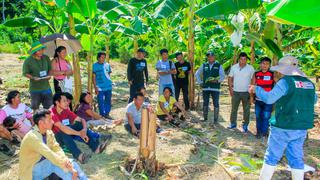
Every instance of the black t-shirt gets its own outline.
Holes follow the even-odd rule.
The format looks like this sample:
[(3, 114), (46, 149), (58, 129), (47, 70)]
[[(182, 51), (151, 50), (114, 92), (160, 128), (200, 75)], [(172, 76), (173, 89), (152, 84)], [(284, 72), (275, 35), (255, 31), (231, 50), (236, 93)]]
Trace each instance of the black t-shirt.
[(146, 82), (148, 82), (148, 74), (147, 63), (145, 59), (139, 60), (135, 58), (131, 58), (133, 59), (130, 59), (127, 70), (127, 77), (129, 81), (133, 81), (133, 83), (144, 83), (144, 75), (146, 79)]
[(188, 83), (188, 73), (191, 69), (190, 63), (189, 62), (185, 62), (181, 64), (180, 62), (176, 62), (175, 65), (177, 71), (176, 78), (176, 82), (183, 83)]

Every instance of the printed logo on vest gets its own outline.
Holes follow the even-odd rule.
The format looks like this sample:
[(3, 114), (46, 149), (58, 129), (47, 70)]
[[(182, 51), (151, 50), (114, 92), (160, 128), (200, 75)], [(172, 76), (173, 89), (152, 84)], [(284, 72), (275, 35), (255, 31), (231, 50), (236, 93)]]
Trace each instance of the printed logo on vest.
[(310, 89), (314, 89), (314, 87), (312, 83), (310, 82), (295, 81), (294, 81), (296, 89), (297, 88)]

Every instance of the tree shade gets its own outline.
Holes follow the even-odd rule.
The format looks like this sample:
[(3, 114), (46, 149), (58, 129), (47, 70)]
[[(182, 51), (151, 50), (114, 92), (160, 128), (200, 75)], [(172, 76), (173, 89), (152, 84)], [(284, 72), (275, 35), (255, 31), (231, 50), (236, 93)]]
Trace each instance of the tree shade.
[(266, 6), (267, 13), (267, 17), (272, 20), (279, 23), (284, 24), (296, 24), (301, 26), (310, 27), (320, 27), (320, 1), (318, 0), (278, 0), (276, 1), (271, 3)]

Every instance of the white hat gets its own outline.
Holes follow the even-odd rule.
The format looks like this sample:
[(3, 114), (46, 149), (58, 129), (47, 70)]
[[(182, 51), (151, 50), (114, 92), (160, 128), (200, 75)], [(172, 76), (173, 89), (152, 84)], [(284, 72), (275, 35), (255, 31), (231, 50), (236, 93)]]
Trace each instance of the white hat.
[(272, 66), (270, 70), (272, 71), (276, 71), (281, 73), (282, 74), (290, 76), (299, 76), (306, 77), (306, 74), (299, 69), (298, 66), (298, 61), (295, 57), (291, 56), (285, 56), (280, 59), (278, 65), (274, 66)]

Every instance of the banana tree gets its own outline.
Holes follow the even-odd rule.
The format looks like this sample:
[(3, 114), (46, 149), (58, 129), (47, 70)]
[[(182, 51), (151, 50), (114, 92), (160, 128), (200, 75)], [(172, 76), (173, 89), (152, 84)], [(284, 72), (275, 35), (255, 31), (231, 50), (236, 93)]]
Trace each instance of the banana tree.
[[(74, 30), (81, 34), (81, 41), (86, 43), (83, 43), (84, 49), (88, 51), (88, 54), (86, 58), (88, 63), (87, 64), (88, 79), (87, 88), (88, 92), (92, 92), (93, 88), (92, 79), (92, 69), (94, 50), (94, 45), (96, 40), (96, 36), (100, 33), (103, 28), (103, 25), (107, 18), (114, 18), (119, 15), (114, 9), (121, 5), (115, 1), (101, 1), (97, 4), (95, 0), (72, 0), (74, 1), (69, 1), (67, 5), (62, 7), (68, 12), (70, 16), (74, 17), (77, 22), (74, 26)], [(105, 6), (105, 11), (98, 11), (98, 6)], [(65, 0), (59, 0), (63, 2)], [(61, 5), (65, 5), (62, 2)]]

